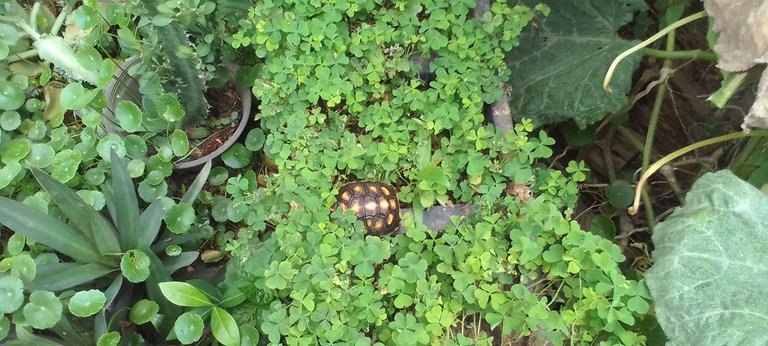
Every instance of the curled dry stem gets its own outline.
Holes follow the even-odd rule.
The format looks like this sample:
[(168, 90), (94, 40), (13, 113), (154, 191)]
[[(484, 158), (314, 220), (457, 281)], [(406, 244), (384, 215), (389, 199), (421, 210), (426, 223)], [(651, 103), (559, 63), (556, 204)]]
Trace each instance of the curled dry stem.
[(640, 178), (636, 186), (633, 206), (629, 207), (627, 211), (630, 215), (634, 215), (638, 212), (642, 190), (650, 176), (652, 175), (662, 167), (678, 157), (705, 146), (739, 138), (754, 137), (768, 137), (768, 130), (756, 130), (747, 133), (743, 132), (734, 133), (712, 138), (698, 142), (677, 150), (667, 155), (658, 161), (649, 166)]
[(701, 11), (679, 20), (671, 24), (644, 41), (623, 52), (614, 59), (607, 72), (603, 84), (603, 89), (610, 94), (612, 91), (609, 84), (613, 74), (619, 62), (634, 53), (640, 50), (659, 39), (663, 37), (673, 30), (679, 27), (687, 24), (695, 20), (706, 17), (707, 15), (705, 11)]

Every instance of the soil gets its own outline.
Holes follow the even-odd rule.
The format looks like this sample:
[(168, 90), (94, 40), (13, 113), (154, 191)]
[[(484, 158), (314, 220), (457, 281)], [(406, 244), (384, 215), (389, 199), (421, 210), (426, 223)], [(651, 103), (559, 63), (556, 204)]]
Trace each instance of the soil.
[(238, 112), (239, 115), (235, 121), (232, 121), (225, 125), (209, 128), (211, 135), (200, 141), (190, 141), (191, 154), (184, 161), (191, 161), (212, 153), (224, 144), (232, 135), (236, 130), (243, 116), (242, 107), (242, 101), (237, 89), (232, 84), (227, 84), (223, 89), (207, 90), (206, 97), (211, 107), (208, 116), (206, 120), (212, 122), (219, 119), (227, 118), (234, 112)]

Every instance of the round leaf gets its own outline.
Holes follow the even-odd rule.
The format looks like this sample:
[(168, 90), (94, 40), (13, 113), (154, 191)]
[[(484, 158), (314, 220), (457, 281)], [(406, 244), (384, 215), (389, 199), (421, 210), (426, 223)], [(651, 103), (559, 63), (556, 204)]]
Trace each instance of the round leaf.
[(124, 143), (122, 139), (119, 135), (115, 134), (108, 134), (100, 139), (97, 146), (97, 150), (100, 156), (105, 160), (109, 162), (111, 159), (111, 150), (114, 150), (119, 157), (124, 157), (126, 153), (126, 149)]
[(159, 311), (159, 306), (156, 302), (147, 299), (143, 299), (135, 303), (131, 309), (129, 317), (132, 322), (138, 325), (144, 324), (150, 321), (154, 317), (156, 316)]
[(179, 203), (179, 204), (172, 206), (168, 211), (165, 217), (166, 224), (171, 232), (178, 234), (184, 233), (188, 231), (195, 220), (195, 213), (193, 208), (189, 204), (183, 203)]
[(265, 135), (262, 129), (258, 128), (253, 128), (255, 129), (250, 130), (245, 140), (245, 147), (249, 150), (253, 152), (260, 150), (263, 146), (265, 142)]
[(24, 158), (29, 154), (31, 145), (29, 141), (25, 139), (15, 139), (11, 141), (2, 154), (2, 162), (7, 164), (11, 162), (18, 162)]
[(132, 133), (141, 129), (142, 119), (142, 112), (136, 104), (130, 101), (124, 100), (118, 103), (115, 112), (115, 116), (121, 128), (127, 132)]
[(145, 281), (150, 276), (150, 259), (143, 251), (134, 249), (126, 252), (122, 257), (120, 266), (123, 274), (130, 282), (137, 283)]
[(173, 152), (175, 156), (180, 157), (185, 155), (189, 150), (189, 141), (187, 136), (185, 132), (177, 128), (169, 137), (171, 143), (171, 147)]
[(82, 160), (82, 155), (80, 151), (71, 149), (66, 149), (59, 152), (55, 155), (52, 165), (51, 175), (60, 182), (65, 183), (73, 178), (77, 172), (77, 170)]
[(32, 166), (38, 168), (44, 168), (50, 165), (53, 161), (56, 153), (54, 149), (48, 144), (40, 143), (35, 143), (30, 146), (30, 152), (27, 158), (27, 163)]
[(19, 113), (15, 111), (9, 111), (11, 110), (3, 112), (0, 116), (0, 126), (3, 130), (10, 131), (17, 129), (21, 123), (21, 119)]
[(2, 340), (8, 336), (10, 329), (10, 321), (4, 316), (0, 316), (0, 340)]
[(190, 312), (186, 312), (179, 317), (174, 324), (174, 331), (179, 341), (184, 344), (190, 344), (196, 342), (201, 338), (204, 327), (203, 320), (201, 316), (195, 313)]
[(130, 157), (134, 159), (141, 159), (145, 157), (147, 153), (147, 144), (145, 140), (141, 137), (136, 135), (128, 135), (123, 138), (126, 150), (126, 154)]
[(23, 90), (17, 86), (12, 83), (7, 82), (3, 81), (3, 83), (0, 83), (0, 110), (15, 110), (19, 108), (24, 104), (25, 100), (25, 95)]
[(23, 311), (24, 316), (29, 324), (34, 328), (39, 329), (47, 329), (53, 327), (62, 318), (63, 307), (60, 301), (53, 292), (45, 291), (33, 291), (29, 297), (29, 303), (24, 306)]
[(252, 152), (247, 149), (246, 147), (239, 143), (236, 143), (231, 147), (222, 155), (222, 159), (225, 164), (230, 167), (236, 169), (243, 168), (251, 164)]
[(15, 312), (22, 304), (24, 300), (23, 288), (24, 288), (23, 282), (19, 278), (12, 276), (7, 276), (0, 278), (0, 313), (6, 314)]
[(211, 170), (208, 179), (208, 183), (216, 186), (221, 185), (225, 183), (228, 177), (228, 172), (225, 167), (217, 166)]
[(4, 167), (0, 169), (0, 189), (7, 187), (16, 177), (22, 170), (22, 166), (17, 162), (11, 162)]
[(634, 190), (630, 184), (626, 181), (622, 180), (616, 180), (608, 186), (605, 190), (605, 194), (608, 201), (613, 207), (620, 209), (624, 209), (631, 205), (634, 195)]
[(121, 336), (119, 332), (113, 331), (115, 332), (110, 332), (105, 334), (100, 337), (99, 338), (96, 344), (98, 346), (117, 346), (121, 340)]
[(80, 291), (74, 294), (70, 299), (68, 309), (74, 315), (80, 317), (88, 317), (93, 315), (103, 308), (106, 302), (106, 297), (104, 293), (98, 290), (93, 289), (86, 291)]
[(66, 110), (77, 110), (83, 108), (95, 97), (95, 93), (86, 89), (79, 83), (70, 83), (61, 91), (60, 100), (61, 105)]

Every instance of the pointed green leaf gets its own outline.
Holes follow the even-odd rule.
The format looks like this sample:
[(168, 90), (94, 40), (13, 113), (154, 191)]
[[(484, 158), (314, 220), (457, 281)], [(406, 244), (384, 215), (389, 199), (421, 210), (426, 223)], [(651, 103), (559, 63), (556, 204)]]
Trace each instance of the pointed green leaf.
[(182, 253), (177, 256), (163, 259), (163, 264), (168, 272), (172, 274), (173, 273), (182, 268), (191, 265), (199, 256), (199, 251), (188, 251)]
[(80, 262), (87, 263), (104, 260), (90, 241), (69, 225), (34, 208), (4, 197), (0, 197), (0, 223), (17, 233), (24, 235), (30, 240), (47, 246)]
[(81, 263), (49, 263), (45, 264), (37, 264), (37, 270), (38, 274), (36, 278), (32, 283), (30, 289), (47, 290), (55, 292), (61, 291), (90, 282), (96, 279), (114, 272), (116, 268), (97, 263), (79, 264)]
[(226, 311), (218, 307), (214, 307), (211, 316), (211, 329), (213, 334), (217, 341), (227, 346), (240, 345), (240, 336), (237, 324), (232, 316)]
[(91, 206), (86, 203), (78, 196), (76, 192), (44, 172), (33, 167), (31, 170), (36, 179), (73, 225), (95, 244), (101, 254), (115, 254), (121, 251), (119, 242), (113, 226), (108, 222)]
[(212, 164), (209, 160), (203, 167), (198, 175), (182, 198), (180, 202), (185, 203), (192, 205), (196, 199), (199, 193), (202, 189), (210, 173)]
[(112, 198), (114, 205), (114, 222), (118, 229), (122, 246), (127, 249), (136, 248), (140, 246), (140, 232), (136, 232), (140, 216), (135, 188), (128, 172), (125, 161), (121, 158), (113, 151), (111, 151), (112, 175)]
[(183, 282), (172, 281), (159, 284), (160, 289), (165, 297), (174, 304), (187, 307), (201, 307), (213, 305), (205, 294), (189, 283)]
[(142, 213), (139, 220), (139, 241), (140, 245), (149, 247), (153, 243), (159, 232), (164, 215), (163, 205), (162, 201), (158, 199), (153, 201)]

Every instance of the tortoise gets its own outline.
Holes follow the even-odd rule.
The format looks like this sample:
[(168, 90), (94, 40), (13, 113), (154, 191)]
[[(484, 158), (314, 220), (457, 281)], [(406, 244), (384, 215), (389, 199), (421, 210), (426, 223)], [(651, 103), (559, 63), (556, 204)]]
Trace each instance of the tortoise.
[(381, 236), (391, 235), (397, 230), (401, 220), (399, 203), (395, 188), (391, 185), (381, 182), (361, 181), (346, 184), (342, 186), (333, 209), (340, 207), (343, 211), (352, 210), (358, 219), (362, 220), (370, 234)]

